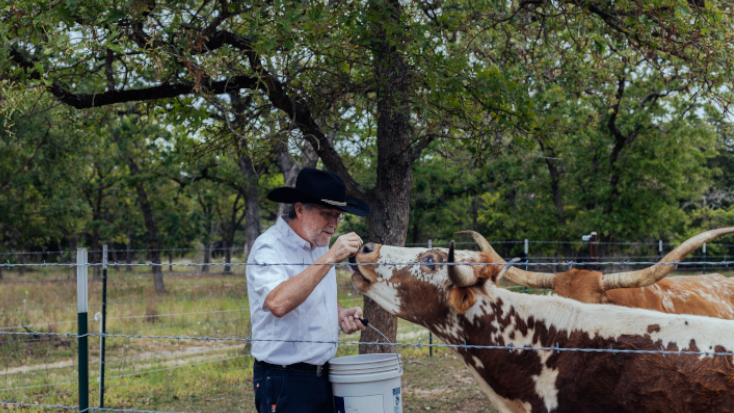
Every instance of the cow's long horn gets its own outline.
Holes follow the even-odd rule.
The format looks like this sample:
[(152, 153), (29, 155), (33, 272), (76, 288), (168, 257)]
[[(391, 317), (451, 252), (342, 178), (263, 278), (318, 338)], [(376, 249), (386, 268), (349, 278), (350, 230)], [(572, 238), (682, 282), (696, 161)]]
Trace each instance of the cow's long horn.
[[(554, 288), (553, 278), (554, 274), (525, 271), (515, 267), (509, 267), (505, 273), (504, 278), (512, 283), (530, 288), (536, 288), (540, 289), (547, 288), (551, 289)], [(496, 252), (485, 238), (480, 234), (474, 231), (462, 231), (455, 234), (470, 235), (478, 245), (481, 251), (490, 255), (493, 263), (506, 263), (506, 261)]]
[[(602, 276), (602, 285), (605, 290), (620, 288), (633, 288), (649, 286), (655, 283), (663, 278), (675, 269), (675, 265), (669, 264), (657, 264), (650, 267), (640, 270), (628, 272), (610, 273)], [(721, 236), (734, 233), (734, 227), (729, 227), (705, 232), (697, 235), (687, 240), (665, 256), (661, 261), (666, 263), (677, 262), (682, 260), (690, 253), (701, 246), (703, 244)]]
[[(467, 287), (475, 285), (477, 282), (477, 278), (471, 266), (461, 265), (448, 265), (448, 274), (451, 281), (458, 287)], [(450, 242), (448, 258), (447, 262), (451, 264), (455, 263), (455, 245), (454, 240)]]

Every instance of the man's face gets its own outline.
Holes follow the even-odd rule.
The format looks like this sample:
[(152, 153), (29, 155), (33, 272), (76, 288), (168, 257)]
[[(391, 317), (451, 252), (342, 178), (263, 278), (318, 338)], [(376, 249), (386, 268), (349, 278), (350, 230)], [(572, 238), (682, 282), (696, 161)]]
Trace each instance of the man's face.
[(303, 227), (307, 240), (318, 247), (323, 247), (328, 246), (331, 238), (335, 232), (339, 224), (339, 215), (342, 213), (338, 210), (318, 205), (313, 205), (310, 211), (306, 209), (303, 205), (297, 205), (296, 208), (299, 217), (303, 222)]

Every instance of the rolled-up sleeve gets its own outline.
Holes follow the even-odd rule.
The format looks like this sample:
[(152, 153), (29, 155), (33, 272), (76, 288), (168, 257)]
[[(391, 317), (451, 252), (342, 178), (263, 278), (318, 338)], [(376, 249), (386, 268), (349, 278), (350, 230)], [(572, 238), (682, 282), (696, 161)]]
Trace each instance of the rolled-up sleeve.
[(269, 311), (265, 303), (266, 298), (270, 292), (283, 282), (289, 279), (288, 274), (284, 266), (280, 265), (262, 265), (269, 264), (280, 263), (284, 261), (282, 252), (273, 246), (265, 243), (256, 243), (248, 258), (247, 275), (248, 289), (248, 293), (250, 301), (256, 301), (258, 306), (265, 311)]

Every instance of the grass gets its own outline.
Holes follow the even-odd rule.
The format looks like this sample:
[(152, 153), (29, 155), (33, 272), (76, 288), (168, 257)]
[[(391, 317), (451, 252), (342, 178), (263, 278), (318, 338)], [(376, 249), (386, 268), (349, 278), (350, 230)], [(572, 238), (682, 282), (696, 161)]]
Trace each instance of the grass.
[[(253, 360), (244, 342), (108, 337), (106, 344), (106, 374), (105, 407), (146, 410), (254, 412), (254, 396), (251, 385)], [(184, 266), (174, 266), (173, 273), (163, 272), (168, 294), (156, 296), (148, 268), (135, 267), (132, 272), (110, 269), (108, 275), (107, 330), (110, 334), (174, 336), (250, 337), (249, 310), (244, 267), (236, 267), (233, 274), (221, 274), (222, 267), (212, 267), (216, 272), (201, 275)], [(74, 337), (19, 336), (1, 335), (0, 340), (0, 401), (69, 406), (77, 405), (77, 343)], [(0, 290), (0, 330), (5, 331), (32, 331), (76, 334), (76, 285), (72, 268), (27, 268), (22, 278), (14, 271), (5, 271)], [(495, 412), (489, 401), (474, 383), (465, 367), (449, 352), (439, 349), (429, 358), (427, 348), (399, 348), (405, 362), (403, 382), (405, 411)], [(99, 338), (93, 337), (89, 339), (90, 369), (90, 406), (98, 405)], [(93, 315), (101, 309), (102, 281), (93, 278), (90, 270), (89, 295), (89, 332), (99, 332), (99, 325)], [(339, 301), (346, 306), (362, 305), (362, 299), (351, 287), (348, 274), (338, 271)], [(398, 340), (428, 343), (428, 333), (424, 328), (400, 320)], [(357, 354), (357, 345), (340, 345), (337, 356)], [(66, 411), (62, 409), (24, 407), (30, 411)], [(341, 335), (341, 340), (358, 341), (359, 334)], [(452, 377), (449, 383), (441, 379), (445, 374)]]

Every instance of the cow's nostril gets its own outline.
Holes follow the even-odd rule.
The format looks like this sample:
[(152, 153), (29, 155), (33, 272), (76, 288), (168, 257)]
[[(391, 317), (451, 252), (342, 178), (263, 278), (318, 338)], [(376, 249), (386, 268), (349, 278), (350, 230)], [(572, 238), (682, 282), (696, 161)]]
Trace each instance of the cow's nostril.
[(371, 241), (370, 243), (364, 244), (361, 249), (360, 252), (364, 254), (370, 253), (374, 251), (374, 245)]

